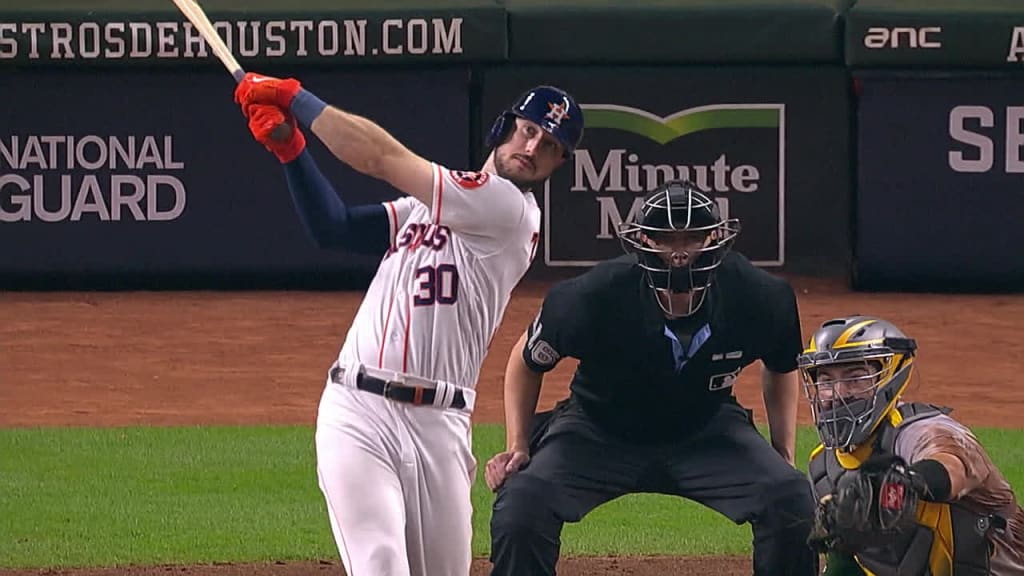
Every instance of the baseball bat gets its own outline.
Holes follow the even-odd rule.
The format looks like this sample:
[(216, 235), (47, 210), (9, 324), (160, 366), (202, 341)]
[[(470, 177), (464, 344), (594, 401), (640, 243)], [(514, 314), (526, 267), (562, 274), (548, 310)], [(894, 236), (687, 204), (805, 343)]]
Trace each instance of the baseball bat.
[[(241, 82), (244, 76), (245, 72), (219, 35), (199, 4), (193, 0), (172, 0), (186, 18), (194, 25), (213, 52), (235, 79), (236, 83)], [(291, 136), (291, 126), (287, 124), (280, 124), (272, 130), (271, 138), (276, 141), (285, 141)]]

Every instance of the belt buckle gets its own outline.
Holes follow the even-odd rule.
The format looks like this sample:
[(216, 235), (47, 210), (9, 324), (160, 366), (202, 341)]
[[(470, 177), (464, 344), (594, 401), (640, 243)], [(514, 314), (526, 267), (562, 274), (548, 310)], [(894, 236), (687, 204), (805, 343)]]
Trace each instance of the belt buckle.
[(382, 381), (384, 382), (382, 392), (381, 394), (384, 398), (391, 399), (390, 393), (392, 388), (393, 388), (393, 384), (391, 380), (386, 379)]

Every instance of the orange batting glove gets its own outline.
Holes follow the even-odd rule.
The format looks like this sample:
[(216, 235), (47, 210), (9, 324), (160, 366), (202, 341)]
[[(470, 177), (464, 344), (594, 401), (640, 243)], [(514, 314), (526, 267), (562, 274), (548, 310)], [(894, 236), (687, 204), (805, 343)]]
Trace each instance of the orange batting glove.
[[(306, 146), (306, 140), (292, 114), (283, 112), (278, 106), (262, 104), (253, 104), (248, 107), (249, 128), (255, 139), (262, 144), (278, 158), (280, 162), (284, 164), (292, 161), (302, 153)], [(282, 140), (275, 140), (272, 136), (275, 128), (282, 124), (288, 124), (291, 129), (288, 137)]]
[(249, 117), (249, 107), (255, 104), (273, 105), (288, 112), (292, 101), (302, 88), (298, 80), (291, 78), (283, 79), (252, 73), (246, 73), (241, 82), (238, 83), (234, 94), (235, 102), (241, 106), (244, 114)]

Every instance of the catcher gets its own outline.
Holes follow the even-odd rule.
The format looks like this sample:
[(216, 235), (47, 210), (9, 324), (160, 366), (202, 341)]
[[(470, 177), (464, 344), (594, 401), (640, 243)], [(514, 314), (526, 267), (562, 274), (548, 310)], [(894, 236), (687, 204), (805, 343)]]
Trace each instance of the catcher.
[(818, 504), (810, 545), (826, 555), (824, 575), (1005, 576), (1024, 574), (1024, 514), (1011, 488), (971, 431), (948, 415), (950, 409), (900, 400), (914, 369), (916, 344), (891, 323), (875, 317), (855, 316), (827, 321), (812, 337), (806, 350), (798, 358), (798, 366), (822, 445), (812, 452), (808, 471)]

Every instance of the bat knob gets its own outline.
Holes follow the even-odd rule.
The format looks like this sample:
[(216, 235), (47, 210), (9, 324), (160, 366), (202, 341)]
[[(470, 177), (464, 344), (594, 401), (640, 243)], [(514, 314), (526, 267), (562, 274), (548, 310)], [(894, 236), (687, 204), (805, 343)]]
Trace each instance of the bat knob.
[(292, 137), (293, 130), (291, 124), (283, 123), (276, 126), (271, 133), (271, 139), (276, 142), (284, 142), (288, 140)]

